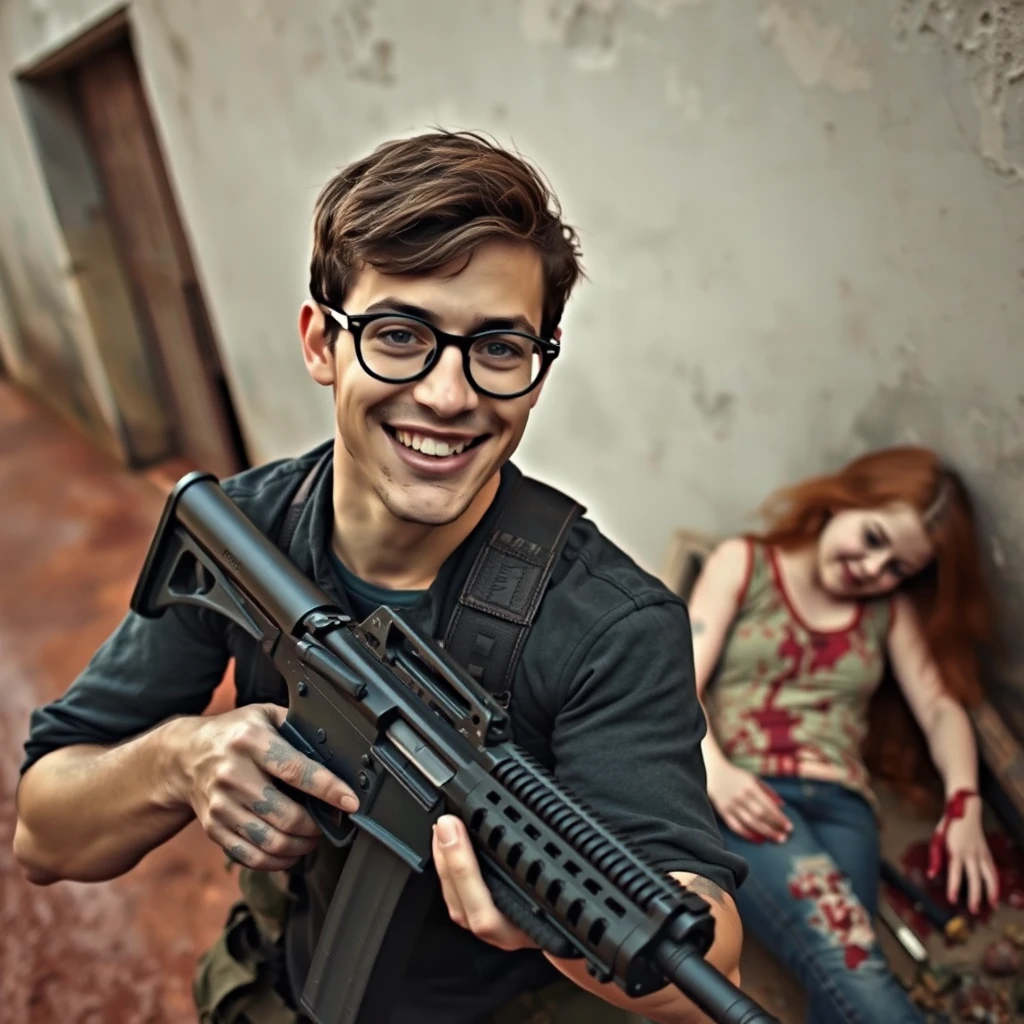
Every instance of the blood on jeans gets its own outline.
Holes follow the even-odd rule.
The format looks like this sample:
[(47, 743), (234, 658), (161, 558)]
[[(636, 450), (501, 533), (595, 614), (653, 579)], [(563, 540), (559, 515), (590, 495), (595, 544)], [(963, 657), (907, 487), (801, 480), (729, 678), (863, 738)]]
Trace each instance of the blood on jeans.
[(875, 941), (875, 934), (866, 910), (853, 893), (849, 880), (827, 855), (811, 855), (795, 858), (788, 885), (790, 895), (796, 900), (809, 902), (808, 922), (832, 945), (843, 949), (845, 966), (854, 971), (868, 959)]

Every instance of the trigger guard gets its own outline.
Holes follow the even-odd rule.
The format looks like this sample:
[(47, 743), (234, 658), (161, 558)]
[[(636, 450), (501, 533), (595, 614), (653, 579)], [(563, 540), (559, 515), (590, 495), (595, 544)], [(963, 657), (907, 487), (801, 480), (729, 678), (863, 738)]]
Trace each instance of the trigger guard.
[(350, 815), (336, 808), (331, 807), (321, 801), (310, 797), (307, 803), (307, 809), (315, 822), (332, 845), (339, 849), (343, 849), (351, 845), (354, 840), (357, 828)]

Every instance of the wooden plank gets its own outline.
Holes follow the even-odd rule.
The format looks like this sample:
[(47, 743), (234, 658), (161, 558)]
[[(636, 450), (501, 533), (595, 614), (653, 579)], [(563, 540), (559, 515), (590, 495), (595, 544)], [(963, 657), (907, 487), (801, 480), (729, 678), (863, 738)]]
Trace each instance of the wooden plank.
[(84, 122), (105, 192), (105, 198), (141, 321), (158, 360), (181, 451), (201, 467), (223, 476), (234, 472), (242, 466), (232, 432), (230, 416), (217, 383), (221, 370), (212, 338), (197, 336), (196, 303), (198, 293), (187, 248), (129, 45), (120, 43), (92, 57), (75, 74)]

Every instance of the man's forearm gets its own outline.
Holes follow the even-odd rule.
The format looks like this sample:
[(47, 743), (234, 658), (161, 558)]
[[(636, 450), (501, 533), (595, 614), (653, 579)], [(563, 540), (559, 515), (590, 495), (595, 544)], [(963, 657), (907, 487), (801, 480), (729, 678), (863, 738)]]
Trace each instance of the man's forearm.
[(130, 870), (145, 854), (181, 830), (192, 819), (192, 809), (181, 797), (175, 755), (180, 734), (190, 720), (173, 719), (127, 742), (112, 747), (78, 745), (54, 751), (30, 767), (20, 782), (17, 797), (18, 816), (13, 845), (14, 854), (29, 881), (45, 885), (60, 880), (103, 881)]
[[(578, 985), (613, 1005), (624, 1008), (657, 1024), (703, 1024), (709, 1019), (673, 985), (640, 999), (629, 998), (615, 983), (600, 983), (587, 972), (585, 961), (549, 958), (554, 966)], [(742, 927), (734, 901), (716, 885), (705, 878), (688, 873), (673, 873), (672, 877), (698, 893), (707, 900), (716, 924), (715, 939), (705, 958), (736, 985), (740, 985), (739, 964), (742, 943)]]

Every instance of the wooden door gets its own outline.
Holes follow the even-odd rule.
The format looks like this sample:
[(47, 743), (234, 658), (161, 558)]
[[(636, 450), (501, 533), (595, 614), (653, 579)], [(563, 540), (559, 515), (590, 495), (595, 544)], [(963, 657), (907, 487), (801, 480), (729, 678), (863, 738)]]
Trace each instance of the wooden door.
[(198, 468), (226, 476), (246, 466), (246, 459), (213, 335), (129, 42), (124, 39), (86, 59), (71, 74), (87, 138), (105, 194), (106, 205), (141, 326), (159, 369), (181, 456)]

